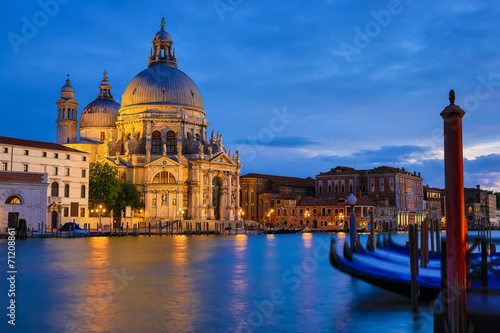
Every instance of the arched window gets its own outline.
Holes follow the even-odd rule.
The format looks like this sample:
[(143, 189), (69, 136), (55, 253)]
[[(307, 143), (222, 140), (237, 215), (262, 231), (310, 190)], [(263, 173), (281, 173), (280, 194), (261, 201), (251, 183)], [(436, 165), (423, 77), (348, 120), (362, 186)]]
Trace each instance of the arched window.
[(167, 149), (167, 153), (175, 153), (175, 134), (173, 131), (169, 131), (167, 134), (167, 139), (166, 143)]
[(322, 209), (322, 216), (326, 216), (326, 210), (324, 206)]
[(69, 197), (69, 194), (70, 188), (69, 184), (65, 184), (64, 189), (64, 197), (67, 197), (65, 198)]
[(62, 115), (62, 109), (59, 109), (59, 119), (61, 119)]
[(13, 196), (9, 196), (5, 202), (5, 204), (17, 204), (21, 205), (22, 203), (22, 201), (20, 197), (16, 195), (11, 195)]
[(75, 116), (75, 111), (73, 108), (72, 113), (72, 118), (73, 120), (76, 119)]
[(86, 196), (86, 187), (87, 186), (83, 185), (81, 187), (81, 198), (85, 198)]
[(171, 173), (164, 171), (163, 171), (156, 174), (153, 180), (153, 183), (168, 184), (175, 184), (176, 182), (175, 178)]
[(159, 131), (156, 131), (152, 133), (152, 138), (151, 153), (154, 154), (160, 154), (161, 152), (161, 135)]
[(57, 182), (53, 182), (51, 186), (51, 196), (56, 197), (60, 196), (59, 195), (59, 186)]
[(188, 141), (192, 141), (191, 140), (192, 137), (190, 131), (189, 133), (188, 131), (187, 136)]

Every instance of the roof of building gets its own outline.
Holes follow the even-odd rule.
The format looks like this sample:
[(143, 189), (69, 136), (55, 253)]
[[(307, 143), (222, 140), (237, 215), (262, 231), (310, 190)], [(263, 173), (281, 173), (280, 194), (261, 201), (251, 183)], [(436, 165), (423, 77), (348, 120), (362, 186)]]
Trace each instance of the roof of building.
[[(297, 206), (334, 206), (338, 204), (339, 199), (344, 199), (347, 206), (347, 198), (342, 196), (327, 198), (316, 198), (308, 196), (304, 198), (298, 202)], [(361, 197), (363, 198), (357, 198), (356, 205), (354, 206), (377, 206), (377, 199), (371, 198)], [(386, 206), (386, 201), (381, 199), (378, 203), (379, 205)]]
[(29, 140), (14, 138), (0, 136), (0, 144), (7, 145), (20, 146), (37, 148), (44, 149), (56, 150), (60, 151), (80, 153), (88, 154), (88, 153), (78, 150), (63, 146), (59, 144), (48, 142), (37, 141)]
[(275, 183), (281, 186), (300, 187), (315, 187), (315, 181), (312, 177), (303, 178), (283, 176), (272, 175), (253, 173), (249, 173), (240, 177), (241, 178), (257, 178), (266, 179), (271, 182)]
[(326, 172), (322, 172), (315, 177), (321, 176), (336, 175), (361, 175), (374, 174), (395, 173), (402, 173), (406, 174), (410, 176), (420, 177), (420, 173), (413, 172), (415, 173), (413, 174), (407, 171), (403, 167), (402, 169), (393, 167), (385, 166), (385, 165), (370, 169), (357, 170), (353, 168), (344, 166), (338, 166)]
[(44, 183), (44, 174), (42, 173), (32, 173), (22, 172), (4, 171), (0, 171), (0, 181), (20, 182), (31, 183)]
[(87, 105), (84, 109), (80, 118), (80, 128), (93, 127), (115, 127), (117, 119), (119, 115), (120, 104), (113, 99), (113, 95), (111, 93), (111, 86), (107, 76), (108, 72), (104, 71), (103, 76), (104, 76), (99, 86), (99, 93), (96, 99)]

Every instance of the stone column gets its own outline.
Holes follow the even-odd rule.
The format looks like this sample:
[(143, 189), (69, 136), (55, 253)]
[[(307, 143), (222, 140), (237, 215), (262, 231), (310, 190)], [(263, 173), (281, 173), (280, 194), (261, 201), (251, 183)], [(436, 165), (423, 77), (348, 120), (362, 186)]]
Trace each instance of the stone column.
[(212, 188), (213, 176), (214, 176), (212, 171), (210, 170), (209, 169), (208, 175), (209, 189), (208, 193), (209, 197), (208, 199), (208, 203), (207, 207), (209, 207), (209, 219), (213, 219), (214, 217), (213, 197), (213, 186)]

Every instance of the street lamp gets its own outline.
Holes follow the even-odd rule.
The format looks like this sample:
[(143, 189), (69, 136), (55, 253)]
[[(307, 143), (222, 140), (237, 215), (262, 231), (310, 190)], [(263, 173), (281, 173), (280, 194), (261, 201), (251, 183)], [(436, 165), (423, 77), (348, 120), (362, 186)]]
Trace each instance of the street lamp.
[(99, 226), (102, 228), (102, 222), (101, 224), (102, 217), (101, 219), (101, 214), (106, 212), (106, 209), (101, 205), (99, 205), (99, 208), (92, 210), (91, 209), (92, 214), (93, 212), (98, 213), (99, 213), (99, 225), (97, 228), (99, 228)]
[(238, 220), (241, 220), (245, 213), (244, 212), (242, 208), (239, 208), (238, 213)]
[(182, 217), (184, 212), (182, 208), (179, 208), (178, 213), (180, 222), (182, 223)]
[(340, 219), (342, 224), (342, 226), (345, 230), (344, 226), (343, 217), (344, 219), (343, 211), (344, 210), (340, 211), (339, 216)]
[(308, 220), (310, 216), (309, 209), (306, 209), (306, 211), (304, 215), (306, 219), (306, 227), (309, 227), (309, 220)]
[(355, 213), (354, 210), (354, 205), (356, 204), (357, 200), (355, 196), (351, 193), (348, 199), (349, 206), (350, 204), (351, 206), (351, 211), (349, 227), (350, 229), (350, 246), (352, 252), (354, 250), (354, 246), (357, 238), (356, 219)]

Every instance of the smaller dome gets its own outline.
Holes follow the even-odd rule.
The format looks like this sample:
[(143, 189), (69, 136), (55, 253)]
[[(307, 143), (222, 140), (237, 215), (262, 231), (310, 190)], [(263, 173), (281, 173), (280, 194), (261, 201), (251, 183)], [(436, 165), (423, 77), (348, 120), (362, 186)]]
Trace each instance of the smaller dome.
[(93, 127), (115, 127), (116, 125), (117, 118), (119, 115), (120, 104), (113, 100), (109, 99), (98, 98), (86, 106), (81, 115), (80, 120), (80, 128)]
[(110, 86), (110, 82), (109, 81), (105, 79), (106, 80), (102, 80), (100, 84), (100, 86)]
[(74, 93), (74, 89), (70, 84), (70, 82), (69, 77), (66, 81), (66, 84), (61, 88), (61, 92), (65, 92)]
[(154, 37), (154, 40), (166, 40), (171, 41), (171, 37), (170, 36), (166, 31), (162, 30), (159, 30)]

